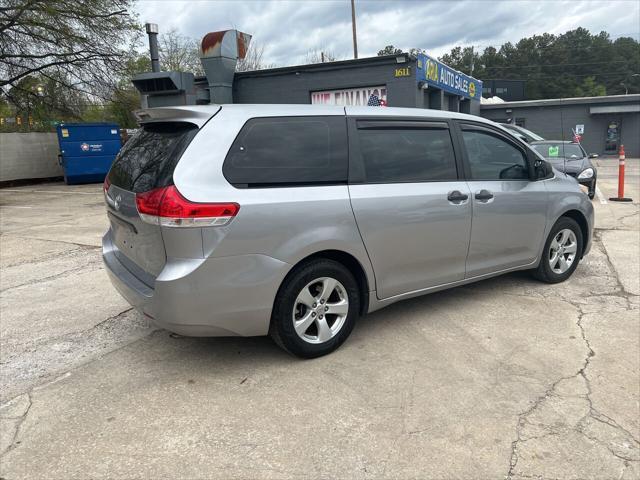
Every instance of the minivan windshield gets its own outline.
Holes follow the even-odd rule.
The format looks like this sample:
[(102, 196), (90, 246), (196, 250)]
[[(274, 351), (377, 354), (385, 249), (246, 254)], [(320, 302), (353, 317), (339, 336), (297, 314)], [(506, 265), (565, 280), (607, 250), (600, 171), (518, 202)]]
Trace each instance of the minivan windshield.
[(560, 158), (575, 159), (581, 159), (586, 156), (585, 153), (580, 145), (571, 143), (545, 142), (531, 145), (535, 150), (548, 159)]
[(161, 123), (153, 123), (142, 126), (135, 135), (128, 140), (120, 151), (111, 168), (108, 177), (110, 183), (123, 189), (137, 193), (145, 192), (155, 188), (167, 186), (173, 183), (173, 172), (182, 154), (198, 131), (198, 127), (194, 124), (183, 122), (163, 122)]

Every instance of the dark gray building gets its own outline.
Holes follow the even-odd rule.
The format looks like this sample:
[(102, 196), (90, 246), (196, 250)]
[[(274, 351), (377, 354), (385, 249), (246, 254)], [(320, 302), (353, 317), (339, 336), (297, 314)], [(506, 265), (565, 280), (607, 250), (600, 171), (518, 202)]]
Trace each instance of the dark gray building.
[(407, 54), (366, 58), (235, 73), (233, 85), (233, 103), (298, 103), (303, 104), (316, 103), (346, 105), (356, 104), (365, 105), (373, 94), (389, 106), (427, 108), (479, 114), (482, 82), (455, 71), (426, 55), (412, 56)]
[(482, 104), (480, 116), (499, 122), (513, 123), (524, 127), (550, 140), (571, 140), (574, 131), (582, 135), (581, 142), (587, 152), (609, 155), (616, 155), (620, 145), (623, 144), (628, 157), (640, 157), (640, 94), (607, 96), (508, 102), (496, 104)]
[(486, 98), (496, 96), (505, 101), (518, 101), (525, 100), (525, 87), (526, 81), (522, 80), (487, 79), (489, 80), (483, 80), (482, 96)]
[(427, 108), (468, 113), (479, 115), (482, 86), (482, 82), (459, 72), (424, 54), (417, 55), (401, 54), (395, 55), (330, 62), (233, 73), (234, 64), (211, 63), (220, 59), (216, 57), (207, 58), (206, 77), (194, 77), (191, 73), (168, 72), (151, 72), (136, 76), (132, 81), (143, 96), (142, 106), (154, 107), (176, 105), (218, 103), (321, 104), (346, 105), (368, 105), (370, 101), (375, 105), (399, 107)]

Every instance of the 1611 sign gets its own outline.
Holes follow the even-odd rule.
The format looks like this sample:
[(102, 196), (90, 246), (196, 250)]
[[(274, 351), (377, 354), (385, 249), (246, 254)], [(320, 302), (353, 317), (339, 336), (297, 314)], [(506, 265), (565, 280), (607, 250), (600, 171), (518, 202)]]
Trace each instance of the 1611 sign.
[(411, 71), (410, 67), (404, 67), (400, 68), (396, 68), (395, 71), (395, 77), (404, 77), (411, 76)]

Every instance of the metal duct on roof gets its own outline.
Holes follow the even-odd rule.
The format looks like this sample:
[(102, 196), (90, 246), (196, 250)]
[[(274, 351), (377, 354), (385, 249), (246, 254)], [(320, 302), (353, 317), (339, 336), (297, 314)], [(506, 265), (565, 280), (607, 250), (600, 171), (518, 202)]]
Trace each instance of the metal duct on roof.
[(233, 79), (238, 59), (245, 58), (252, 36), (234, 29), (207, 33), (203, 38), (201, 44), (201, 61), (208, 82), (210, 94), (210, 103), (233, 103), (232, 92)]

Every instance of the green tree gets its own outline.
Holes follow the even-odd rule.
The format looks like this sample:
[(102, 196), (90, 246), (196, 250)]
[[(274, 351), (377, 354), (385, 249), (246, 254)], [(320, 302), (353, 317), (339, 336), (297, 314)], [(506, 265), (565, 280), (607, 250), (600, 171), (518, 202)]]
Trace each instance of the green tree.
[(403, 53), (402, 49), (394, 47), (393, 45), (387, 45), (382, 49), (378, 51), (377, 56), (393, 55), (397, 55)]
[(137, 124), (133, 112), (140, 109), (140, 95), (131, 82), (131, 79), (138, 74), (150, 71), (151, 67), (150, 60), (147, 55), (131, 51), (124, 63), (123, 71), (116, 86), (113, 90), (109, 99), (105, 106), (105, 119), (118, 123), (121, 128), (134, 128)]
[(473, 47), (455, 47), (450, 53), (439, 57), (439, 60), (452, 68), (468, 75), (472, 75), (472, 71), (475, 72), (475, 68), (478, 63), (479, 55), (474, 51)]
[(524, 38), (515, 43), (508, 42), (498, 47), (489, 46), (479, 55), (469, 47), (456, 47), (440, 58), (446, 64), (465, 73), (471, 73), (470, 67), (473, 63), (473, 76), (482, 80), (495, 79), (515, 79), (526, 81), (525, 93), (528, 99), (571, 97), (576, 96), (595, 96), (609, 94), (640, 93), (640, 43), (631, 37), (622, 37), (613, 41), (607, 32), (593, 34), (583, 27), (557, 35), (546, 33)]
[(579, 97), (598, 96), (602, 96), (607, 94), (605, 85), (600, 84), (596, 83), (595, 77), (590, 76), (584, 79), (580, 85), (576, 88), (575, 92), (575, 96)]

